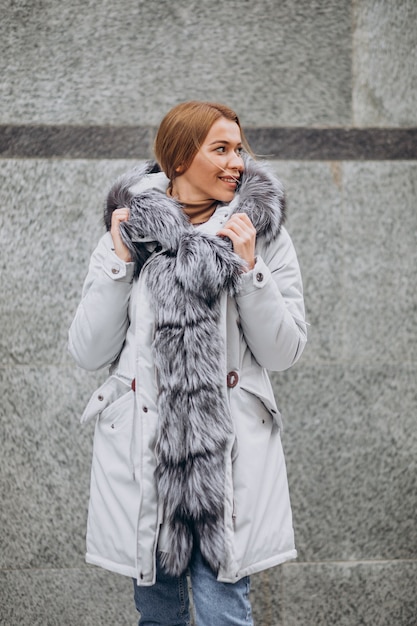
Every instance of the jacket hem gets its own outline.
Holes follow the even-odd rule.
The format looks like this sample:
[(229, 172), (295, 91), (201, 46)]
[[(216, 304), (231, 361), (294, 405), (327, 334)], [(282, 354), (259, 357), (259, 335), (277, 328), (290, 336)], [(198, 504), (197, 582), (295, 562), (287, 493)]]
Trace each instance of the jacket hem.
[(221, 582), (235, 583), (242, 578), (279, 565), (289, 560), (297, 558), (297, 551), (294, 549), (278, 555), (258, 562), (241, 569), (234, 575), (230, 577), (226, 574), (219, 574), (217, 580)]
[(99, 556), (86, 553), (85, 560), (88, 564), (94, 565), (113, 572), (119, 574), (132, 578), (137, 579), (137, 571), (135, 568), (108, 560)]

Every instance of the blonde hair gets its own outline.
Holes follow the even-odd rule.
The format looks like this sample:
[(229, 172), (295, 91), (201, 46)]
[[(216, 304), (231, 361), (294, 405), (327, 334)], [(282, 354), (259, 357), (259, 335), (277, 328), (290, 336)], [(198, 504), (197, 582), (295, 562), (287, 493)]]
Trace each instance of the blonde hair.
[(158, 129), (154, 144), (154, 151), (157, 161), (166, 175), (171, 181), (177, 176), (185, 172), (191, 164), (214, 122), (223, 117), (236, 123), (239, 127), (242, 139), (242, 144), (246, 151), (252, 154), (251, 150), (242, 130), (237, 114), (227, 106), (217, 103), (194, 101), (189, 101), (178, 105), (169, 111), (163, 119)]

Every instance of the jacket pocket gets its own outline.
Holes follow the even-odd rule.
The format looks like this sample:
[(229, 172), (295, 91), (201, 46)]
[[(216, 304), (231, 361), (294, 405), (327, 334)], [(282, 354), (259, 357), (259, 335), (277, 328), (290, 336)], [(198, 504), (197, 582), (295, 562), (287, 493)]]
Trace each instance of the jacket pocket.
[(252, 370), (246, 374), (242, 372), (240, 384), (241, 389), (255, 396), (262, 404), (271, 416), (274, 422), (281, 432), (283, 426), (281, 413), (278, 409), (270, 381), (265, 371), (261, 370), (258, 373)]
[(116, 408), (120, 400), (133, 388), (127, 382), (115, 375), (112, 375), (93, 393), (80, 419), (81, 423), (86, 423), (94, 418), (101, 417), (105, 418), (108, 413), (113, 413), (112, 408)]

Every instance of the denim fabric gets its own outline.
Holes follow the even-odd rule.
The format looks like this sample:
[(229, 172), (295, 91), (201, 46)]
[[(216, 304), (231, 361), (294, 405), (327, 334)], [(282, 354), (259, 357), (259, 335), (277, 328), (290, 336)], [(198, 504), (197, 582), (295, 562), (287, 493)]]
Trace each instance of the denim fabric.
[[(249, 597), (250, 583), (249, 577), (245, 577), (236, 583), (225, 583), (217, 581), (216, 576), (202, 558), (200, 552), (196, 552), (190, 565), (189, 571), (191, 582), (195, 617), (197, 626), (253, 626)], [(138, 586), (134, 580), (134, 593), (136, 608), (140, 613), (139, 626), (189, 626), (191, 621), (187, 579), (186, 573), (178, 578), (166, 575), (157, 560), (157, 579), (155, 585), (148, 587)]]

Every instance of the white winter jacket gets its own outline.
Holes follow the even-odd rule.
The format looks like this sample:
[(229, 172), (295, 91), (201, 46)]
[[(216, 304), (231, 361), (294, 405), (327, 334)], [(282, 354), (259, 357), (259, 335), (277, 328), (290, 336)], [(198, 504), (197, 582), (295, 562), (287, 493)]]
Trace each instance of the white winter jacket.
[[(110, 366), (110, 378), (92, 395), (81, 421), (96, 420), (87, 533), (87, 562), (136, 579), (139, 585), (154, 584), (156, 552), (170, 551), (169, 533), (164, 518), (164, 507), (158, 496), (155, 472), (157, 462), (155, 452), (159, 426), (158, 405), (159, 382), (153, 351), (155, 320), (147, 274), (152, 263), (165, 250), (150, 238), (144, 240), (149, 256), (135, 279), (133, 263), (124, 263), (114, 252), (111, 235), (108, 231), (102, 238), (92, 256), (80, 303), (69, 332), (69, 349), (77, 364), (90, 371)], [(242, 275), (238, 293), (233, 296), (223, 293), (220, 300), (219, 332), (224, 341), (224, 356), (217, 365), (224, 385), (223, 392), (230, 410), (233, 434), (225, 452), (224, 519), (225, 553), (218, 572), (219, 581), (235, 582), (242, 577), (296, 557), (285, 463), (281, 442), (281, 420), (267, 372), (286, 370), (298, 360), (307, 341), (301, 277), (294, 247), (285, 228), (280, 226), (279, 234), (267, 243), (263, 236), (257, 237), (255, 268)], [(237, 193), (231, 205), (220, 205), (208, 222), (195, 228), (213, 238), (232, 212), (240, 209), (244, 191)], [(168, 181), (162, 172), (141, 176), (133, 191), (139, 196), (149, 190), (165, 193)]]

